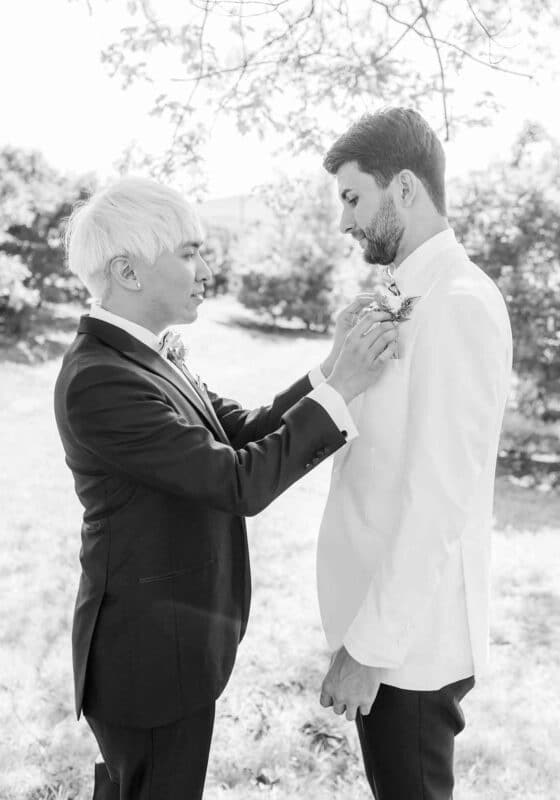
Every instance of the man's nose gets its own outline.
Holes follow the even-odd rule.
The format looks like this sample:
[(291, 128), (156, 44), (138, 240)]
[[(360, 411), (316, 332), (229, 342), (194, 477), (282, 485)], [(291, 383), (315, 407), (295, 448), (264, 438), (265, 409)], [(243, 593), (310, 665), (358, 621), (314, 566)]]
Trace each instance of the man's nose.
[(197, 264), (196, 277), (199, 282), (203, 282), (211, 280), (213, 276), (213, 272), (205, 260), (198, 254)]
[(354, 227), (354, 221), (353, 216), (349, 208), (345, 208), (342, 213), (339, 227), (341, 232), (345, 234), (351, 233)]

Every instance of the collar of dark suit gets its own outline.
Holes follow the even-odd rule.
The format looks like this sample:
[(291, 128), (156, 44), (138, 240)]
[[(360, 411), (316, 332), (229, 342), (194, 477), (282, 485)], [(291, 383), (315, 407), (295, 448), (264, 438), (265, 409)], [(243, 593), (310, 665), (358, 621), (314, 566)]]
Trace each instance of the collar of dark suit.
[(154, 350), (121, 328), (104, 321), (85, 315), (80, 318), (78, 334), (87, 334), (95, 337), (146, 369), (161, 376), (172, 383), (206, 420), (209, 426), (219, 437), (223, 441), (228, 441), (225, 433), (197, 392), (187, 379), (178, 373), (167, 359), (163, 358)]

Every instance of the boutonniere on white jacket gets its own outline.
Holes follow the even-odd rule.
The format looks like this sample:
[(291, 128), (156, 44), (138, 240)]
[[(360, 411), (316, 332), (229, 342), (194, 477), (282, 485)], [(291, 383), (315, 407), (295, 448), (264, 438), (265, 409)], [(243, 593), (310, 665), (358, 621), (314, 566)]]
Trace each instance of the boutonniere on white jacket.
[[(355, 316), (355, 324), (366, 314), (372, 311), (383, 311), (390, 314), (392, 321), (396, 323), (401, 323), (409, 320), (416, 304), (420, 298), (419, 296), (409, 297), (402, 294), (399, 290), (395, 281), (391, 279), (390, 285), (381, 284), (377, 284), (374, 289), (371, 302)], [(398, 346), (397, 344), (391, 359), (399, 359)]]
[(415, 305), (420, 298), (419, 296), (413, 297), (407, 297), (400, 294), (396, 295), (384, 287), (382, 289), (376, 288), (372, 302), (364, 310), (360, 316), (372, 310), (384, 311), (390, 314), (394, 322), (400, 322), (407, 321), (411, 315)]

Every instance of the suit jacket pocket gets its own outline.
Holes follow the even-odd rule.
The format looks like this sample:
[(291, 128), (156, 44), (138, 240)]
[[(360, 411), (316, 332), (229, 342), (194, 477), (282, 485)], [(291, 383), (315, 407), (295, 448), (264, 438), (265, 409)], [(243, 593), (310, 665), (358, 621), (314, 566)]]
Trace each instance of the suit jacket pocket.
[(204, 562), (195, 566), (172, 571), (166, 573), (150, 576), (146, 576), (138, 578), (138, 583), (143, 584), (159, 581), (163, 581), (171, 579), (175, 577), (193, 573), (204, 569), (213, 563), (214, 563), (215, 559), (209, 559)]

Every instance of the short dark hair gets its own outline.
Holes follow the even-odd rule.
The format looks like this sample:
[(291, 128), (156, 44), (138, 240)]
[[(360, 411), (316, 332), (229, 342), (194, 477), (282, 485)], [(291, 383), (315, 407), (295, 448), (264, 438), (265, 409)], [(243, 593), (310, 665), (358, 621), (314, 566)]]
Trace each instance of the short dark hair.
[(382, 188), (386, 188), (396, 174), (405, 169), (411, 170), (422, 182), (437, 210), (441, 215), (446, 216), (445, 176), (445, 154), (441, 143), (436, 134), (420, 114), (412, 109), (402, 108), (391, 108), (372, 114), (366, 114), (335, 142), (326, 155), (323, 164), (328, 173), (335, 174), (343, 164), (355, 161), (363, 172), (371, 174)]

